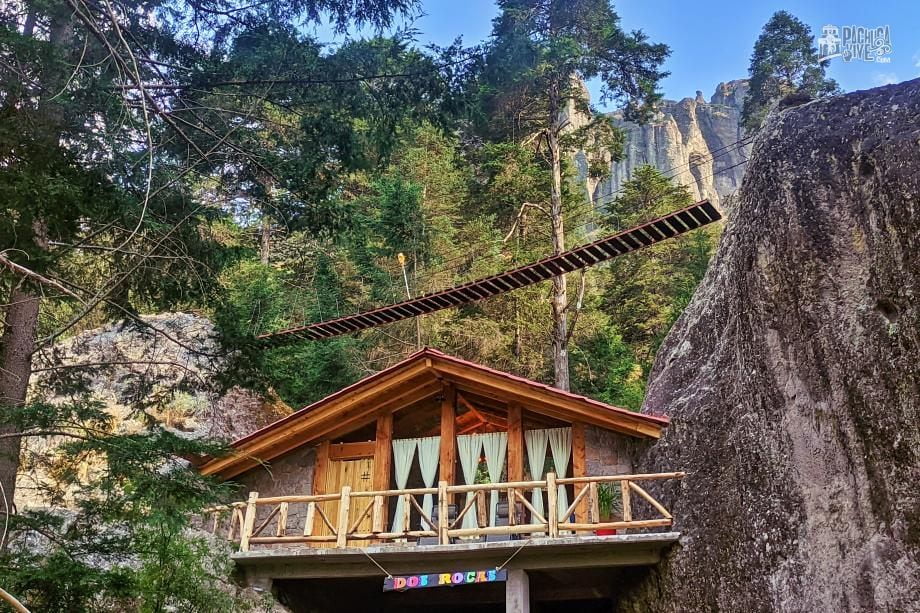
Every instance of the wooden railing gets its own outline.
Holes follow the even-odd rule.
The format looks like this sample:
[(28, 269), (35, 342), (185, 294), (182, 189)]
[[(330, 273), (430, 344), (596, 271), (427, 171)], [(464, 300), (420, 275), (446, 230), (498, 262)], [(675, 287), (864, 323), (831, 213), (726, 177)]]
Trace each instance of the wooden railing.
[[(383, 542), (422, 537), (435, 538), (439, 544), (450, 544), (453, 539), (498, 535), (535, 535), (553, 538), (561, 535), (600, 530), (622, 530), (663, 528), (672, 526), (673, 516), (639, 482), (683, 478), (684, 472), (558, 478), (550, 472), (545, 480), (473, 485), (449, 485), (442, 480), (438, 487), (356, 492), (346, 485), (340, 493), (266, 497), (260, 498), (258, 492), (251, 492), (247, 501), (207, 510), (211, 531), (239, 544), (240, 551), (248, 551), (255, 545), (303, 544), (322, 546), (347, 547), (350, 541)], [(621, 519), (601, 519), (599, 486), (605, 482), (618, 489), (622, 506)], [(488, 526), (488, 492), (498, 491), (505, 502), (510, 500), (507, 526)], [(403, 529), (399, 531), (389, 529), (388, 501), (402, 496)], [(557, 508), (557, 489), (559, 485), (572, 486), (573, 497), (567, 509), (561, 514)], [(419, 499), (427, 494), (434, 495), (438, 509), (437, 520), (425, 513)], [(546, 495), (546, 510), (540, 513), (527, 495), (539, 487)], [(473, 508), (477, 509), (474, 527), (462, 528), (463, 519)], [(459, 512), (447, 521), (439, 521), (449, 516), (449, 506), (452, 499), (457, 499)], [(638, 499), (645, 502), (638, 511), (634, 504)], [(418, 519), (416, 529), (412, 529), (413, 512)], [(330, 512), (330, 503), (338, 505), (335, 513)], [(362, 526), (370, 518), (370, 529)]]

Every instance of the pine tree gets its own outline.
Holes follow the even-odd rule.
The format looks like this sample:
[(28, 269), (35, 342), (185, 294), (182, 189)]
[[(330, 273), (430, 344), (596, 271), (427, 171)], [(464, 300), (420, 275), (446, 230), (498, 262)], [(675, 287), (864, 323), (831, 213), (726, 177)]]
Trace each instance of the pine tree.
[[(607, 98), (625, 103), (628, 119), (640, 119), (647, 116), (658, 96), (655, 90), (659, 79), (665, 75), (658, 69), (669, 51), (665, 45), (649, 43), (646, 36), (639, 31), (625, 32), (608, 0), (500, 0), (501, 12), (493, 27), (494, 42), (490, 48), (481, 82), (486, 115), (495, 126), (491, 130), (520, 143), (526, 143), (543, 153), (550, 182), (549, 197), (532, 204), (545, 211), (549, 219), (553, 254), (566, 250), (563, 198), (563, 159), (566, 152), (588, 144), (614, 151), (618, 142), (615, 129), (606, 118), (598, 117), (578, 129), (571, 124), (573, 113), (589, 111), (583, 81), (599, 77)], [(569, 389), (567, 344), (569, 340), (568, 320), (569, 302), (565, 275), (553, 279), (552, 301), (552, 350), (556, 387)]]
[(810, 27), (786, 11), (777, 11), (765, 25), (761, 34), (755, 44), (749, 68), (750, 88), (744, 102), (742, 120), (744, 127), (751, 132), (759, 128), (767, 114), (776, 102), (791, 94), (801, 94), (816, 98), (836, 94), (839, 90), (835, 81), (825, 77), (827, 62), (818, 61), (817, 49), (813, 45), (813, 37)]

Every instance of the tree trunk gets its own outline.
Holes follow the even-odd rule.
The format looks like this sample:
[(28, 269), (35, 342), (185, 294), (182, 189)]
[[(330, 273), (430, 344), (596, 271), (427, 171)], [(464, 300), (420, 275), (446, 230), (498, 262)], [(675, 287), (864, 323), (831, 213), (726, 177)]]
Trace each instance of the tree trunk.
[[(5, 312), (4, 331), (0, 341), (0, 407), (18, 407), (25, 403), (31, 371), (31, 358), (36, 337), (41, 295), (31, 292), (27, 285), (20, 285), (11, 290)], [(0, 438), (0, 483), (8, 503), (12, 506), (14, 499), (16, 477), (20, 462), (21, 439), (17, 437)], [(49, 99), (39, 103), (40, 114), (43, 118), (45, 131), (42, 137), (48, 139), (51, 146), (57, 146), (64, 118), (64, 111), (59, 103)], [(73, 30), (70, 12), (58, 8), (50, 16), (49, 41), (52, 45), (70, 45), (73, 39)], [(46, 91), (59, 91), (67, 76), (69, 68), (65, 65), (56, 65), (42, 77)], [(40, 249), (48, 250), (48, 232), (46, 226), (39, 218), (33, 222), (33, 240)], [(32, 14), (27, 18), (24, 30), (28, 35), (34, 27), (36, 16)], [(12, 426), (2, 426), (0, 434), (8, 434), (18, 430)]]
[[(551, 193), (550, 204), (551, 230), (554, 256), (565, 250), (565, 242), (562, 197), (562, 184), (561, 153), (558, 139), (560, 127), (559, 109), (560, 105), (558, 97), (551, 93), (551, 101), (549, 105), (549, 120), (550, 126), (547, 132), (547, 143), (551, 159)], [(554, 386), (567, 392), (570, 388), (569, 367), (567, 349), (567, 284), (565, 275), (560, 275), (553, 278), (552, 298), (551, 302), (552, 312), (552, 346), (554, 370)]]
[(271, 221), (268, 215), (263, 213), (260, 232), (260, 260), (263, 265), (268, 265), (270, 260), (271, 238)]
[[(16, 288), (11, 291), (5, 314), (5, 327), (0, 343), (0, 404), (6, 407), (20, 407), (25, 401), (31, 370), (31, 359), (39, 311), (39, 298), (26, 290)], [(19, 462), (21, 439), (16, 437), (0, 438), (0, 479), (8, 504), (12, 505)], [(0, 426), (0, 434), (7, 434), (17, 431), (14, 426)], [(5, 505), (0, 511), (5, 511)]]

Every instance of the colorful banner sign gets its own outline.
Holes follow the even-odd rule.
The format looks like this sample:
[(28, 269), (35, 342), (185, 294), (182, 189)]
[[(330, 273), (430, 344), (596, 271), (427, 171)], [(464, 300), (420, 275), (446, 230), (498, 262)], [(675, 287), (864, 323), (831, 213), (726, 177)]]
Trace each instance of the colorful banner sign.
[(384, 580), (383, 591), (403, 591), (411, 589), (464, 585), (507, 581), (507, 570), (491, 570), (483, 570), (461, 571), (449, 573), (424, 574), (388, 577)]

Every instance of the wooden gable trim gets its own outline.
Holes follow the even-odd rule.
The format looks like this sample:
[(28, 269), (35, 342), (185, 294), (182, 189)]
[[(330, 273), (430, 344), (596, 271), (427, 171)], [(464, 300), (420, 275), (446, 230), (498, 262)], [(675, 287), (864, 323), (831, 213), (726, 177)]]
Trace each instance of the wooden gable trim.
[[(429, 383), (438, 381), (432, 376), (428, 381), (412, 381), (416, 376), (431, 372), (422, 361), (406, 365), (405, 369), (395, 371), (376, 385), (360, 388), (306, 412), (296, 420), (290, 420), (286, 427), (277, 427), (275, 432), (267, 432), (264, 437), (258, 437), (243, 441), (237, 448), (237, 453), (208, 462), (199, 470), (206, 475), (219, 474), (224, 478), (230, 478), (254, 467), (261, 461), (268, 461), (301, 445), (323, 437), (328, 437), (342, 431), (347, 432), (375, 420), (377, 415), (388, 410), (394, 402), (399, 402), (414, 397), (412, 391), (421, 389), (422, 398), (437, 391)], [(388, 399), (384, 404), (380, 404), (381, 397)], [(386, 382), (386, 387), (381, 387), (381, 382)], [(248, 455), (254, 458), (240, 459)]]
[(478, 394), (510, 402), (515, 401), (526, 405), (528, 409), (566, 422), (582, 421), (625, 434), (653, 438), (660, 438), (662, 428), (646, 421), (640, 417), (632, 418), (623, 412), (605, 411), (585, 406), (573, 399), (553, 396), (536, 389), (487, 373), (473, 373), (466, 369), (445, 361), (437, 361), (433, 367), (447, 379)]
[[(544, 385), (452, 357), (430, 349), (424, 349), (398, 364), (354, 384), (235, 442), (235, 455), (210, 460), (198, 468), (204, 474), (230, 478), (282, 455), (301, 445), (340, 436), (374, 422), (379, 416), (396, 411), (442, 392), (442, 381), (504, 405), (516, 402), (536, 414), (568, 423), (581, 422), (635, 437), (659, 438), (668, 419), (636, 414), (551, 388)], [(511, 429), (510, 424), (467, 402), (489, 428)], [(453, 428), (456, 436), (456, 402), (455, 398)]]

